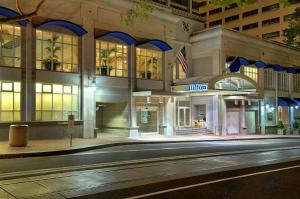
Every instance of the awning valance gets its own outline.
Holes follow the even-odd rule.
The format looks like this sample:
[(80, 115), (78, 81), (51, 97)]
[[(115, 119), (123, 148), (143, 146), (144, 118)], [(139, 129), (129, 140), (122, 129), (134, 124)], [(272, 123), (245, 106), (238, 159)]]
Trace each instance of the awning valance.
[(37, 28), (44, 28), (50, 26), (57, 26), (65, 28), (71, 31), (77, 35), (78, 36), (82, 36), (88, 32), (85, 29), (78, 25), (72, 22), (64, 20), (50, 20), (52, 21), (47, 21), (37, 26)]
[[(11, 9), (4, 7), (0, 6), (0, 14), (1, 16), (10, 17), (16, 17), (21, 15), (17, 12)], [(29, 21), (26, 19), (22, 20), (19, 20), (17, 21), (20, 25), (25, 26), (26, 26), (26, 25)]]
[(113, 37), (119, 39), (124, 42), (128, 45), (132, 45), (137, 43), (137, 40), (130, 35), (126, 33), (117, 31), (112, 31), (114, 32), (109, 32), (104, 34), (97, 37), (96, 38), (96, 39), (100, 39), (106, 37)]
[(279, 72), (282, 71), (286, 71), (287, 73), (291, 73), (295, 74), (296, 73), (300, 73), (300, 69), (298, 69), (294, 67), (285, 67), (277, 64), (273, 65), (269, 65), (265, 63), (262, 61), (251, 61), (245, 58), (241, 57), (236, 57), (230, 65), (229, 67), (229, 71), (234, 73), (239, 71), (242, 66), (254, 65), (258, 68), (271, 68), (275, 71)]
[(295, 101), (287, 97), (278, 97), (278, 106), (285, 106), (283, 107), (290, 106), (296, 106), (297, 104)]
[(173, 48), (170, 45), (165, 42), (161, 40), (155, 39), (151, 39), (153, 40), (149, 40), (145, 42), (139, 44), (138, 46), (144, 45), (148, 45), (146, 44), (151, 45), (157, 47), (159, 49), (164, 52), (167, 51), (171, 50)]

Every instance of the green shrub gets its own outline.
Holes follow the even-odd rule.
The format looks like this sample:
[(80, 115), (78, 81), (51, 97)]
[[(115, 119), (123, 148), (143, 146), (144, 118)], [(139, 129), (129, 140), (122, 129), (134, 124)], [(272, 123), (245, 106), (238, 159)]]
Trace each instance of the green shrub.
[(282, 129), (284, 129), (284, 125), (282, 121), (280, 119), (278, 122), (277, 128)]
[(295, 120), (293, 123), (293, 129), (295, 130), (299, 129), (299, 122)]

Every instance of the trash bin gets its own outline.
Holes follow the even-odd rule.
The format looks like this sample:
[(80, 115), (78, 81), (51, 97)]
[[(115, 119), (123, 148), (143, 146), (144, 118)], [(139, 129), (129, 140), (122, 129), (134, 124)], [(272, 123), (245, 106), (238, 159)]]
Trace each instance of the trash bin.
[(13, 147), (23, 147), (27, 146), (28, 140), (28, 125), (10, 125), (9, 132), (9, 145)]
[(97, 138), (98, 136), (98, 128), (94, 128), (94, 138)]

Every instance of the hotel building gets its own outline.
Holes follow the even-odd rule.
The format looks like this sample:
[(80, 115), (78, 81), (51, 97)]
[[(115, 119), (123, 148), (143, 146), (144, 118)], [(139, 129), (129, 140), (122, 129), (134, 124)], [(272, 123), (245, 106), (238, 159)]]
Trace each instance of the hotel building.
[[(110, 136), (134, 137), (150, 133), (168, 135), (176, 135), (190, 133), (210, 133), (219, 135), (244, 134), (258, 134), (277, 133), (275, 126), (281, 119), (288, 128), (295, 119), (300, 118), (297, 101), (300, 96), (300, 77), (298, 71), (300, 53), (297, 49), (228, 29), (219, 27), (205, 30), (203, 20), (194, 13), (185, 11), (172, 7), (172, 3), (164, 5), (154, 2), (155, 9), (145, 21), (137, 21), (133, 27), (124, 26), (120, 21), (120, 15), (135, 5), (134, 1), (120, 0), (85, 1), (75, 0), (69, 1), (54, 0), (45, 2), (38, 14), (29, 21), (20, 21), (0, 25), (0, 122), (0, 140), (8, 139), (8, 129), (10, 124), (28, 124), (30, 128), (30, 139), (50, 139), (67, 137), (67, 117), (71, 114), (76, 117), (74, 136), (88, 138)], [(0, 7), (0, 15), (4, 17), (17, 16), (14, 1), (2, 0)], [(186, 46), (186, 56), (189, 68), (186, 75), (176, 59), (177, 51)], [(34, 10), (38, 1), (29, 1), (21, 7), (26, 11)]]

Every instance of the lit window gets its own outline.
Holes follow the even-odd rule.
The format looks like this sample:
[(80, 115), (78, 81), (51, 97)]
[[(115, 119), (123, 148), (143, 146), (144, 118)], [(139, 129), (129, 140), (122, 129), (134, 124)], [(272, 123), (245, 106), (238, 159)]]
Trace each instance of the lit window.
[(36, 120), (43, 120), (48, 121), (52, 120), (56, 121), (63, 120), (67, 120), (68, 116), (69, 115), (73, 114), (77, 120), (79, 117), (79, 103), (78, 86), (74, 85), (47, 84), (36, 83)]
[(76, 36), (39, 30), (36, 30), (36, 69), (48, 70), (68, 72), (78, 72), (78, 37)]
[(252, 79), (256, 82), (257, 82), (258, 78), (258, 69), (256, 67), (248, 66), (244, 66), (243, 71), (244, 69), (244, 75), (247, 76)]
[(20, 82), (14, 82), (0, 81), (1, 88), (0, 95), (0, 120), (1, 122), (14, 121), (19, 121), (20, 119)]
[(127, 47), (128, 46), (115, 43), (102, 41), (96, 41), (96, 74), (99, 75), (108, 76), (127, 77), (128, 75), (127, 53)]
[(20, 28), (21, 27), (4, 24), (0, 24), (0, 66), (19, 67), (20, 67), (21, 59), (21, 33)]
[(137, 53), (137, 78), (149, 79), (156, 80), (161, 80), (162, 78), (162, 54), (160, 51), (147, 49), (139, 48), (138, 47), (136, 51)]

